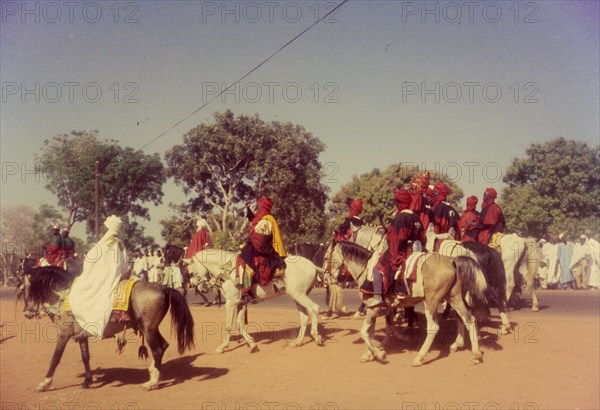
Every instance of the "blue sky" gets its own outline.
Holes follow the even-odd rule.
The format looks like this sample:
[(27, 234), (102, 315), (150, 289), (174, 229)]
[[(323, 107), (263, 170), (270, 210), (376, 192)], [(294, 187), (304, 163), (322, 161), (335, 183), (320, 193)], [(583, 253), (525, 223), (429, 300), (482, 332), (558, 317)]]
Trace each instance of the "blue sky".
[[(74, 130), (99, 130), (101, 138), (118, 140), (122, 145), (160, 153), (182, 142), (182, 135), (197, 124), (212, 120), (213, 113), (229, 108), (237, 114), (258, 114), (265, 120), (290, 121), (304, 126), (328, 146), (321, 159), (328, 174), (326, 182), (334, 193), (354, 175), (401, 162), (444, 171), (469, 195), (480, 195), (487, 186), (502, 189), (501, 175), (514, 157), (523, 157), (528, 145), (561, 136), (599, 144), (599, 1), (472, 2), (350, 1), (284, 49), (232, 91), (219, 98), (151, 144), (147, 144), (206, 102), (214, 93), (238, 79), (340, 2), (298, 2), (106, 1), (65, 3), (2, 1), (0, 24), (0, 72), (2, 92), (0, 119), (2, 175), (1, 207), (57, 202), (44, 187), (44, 178), (29, 174), (45, 139)], [(151, 209), (152, 221), (143, 223), (160, 244), (158, 221), (168, 215), (167, 203), (185, 201), (180, 188), (169, 182), (162, 205)]]

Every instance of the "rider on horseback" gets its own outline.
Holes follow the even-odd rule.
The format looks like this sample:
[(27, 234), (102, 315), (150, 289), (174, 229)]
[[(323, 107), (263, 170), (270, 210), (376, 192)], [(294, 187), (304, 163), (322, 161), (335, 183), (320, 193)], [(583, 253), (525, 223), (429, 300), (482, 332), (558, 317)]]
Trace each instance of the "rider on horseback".
[(476, 196), (469, 196), (466, 200), (466, 207), (465, 211), (458, 222), (459, 232), (459, 238), (461, 242), (477, 242), (478, 230), (479, 213), (476, 209), (476, 207), (478, 200)]
[(387, 235), (388, 249), (382, 254), (373, 270), (373, 287), (374, 297), (368, 301), (367, 306), (371, 308), (379, 306), (383, 303), (382, 296), (384, 288), (384, 282), (388, 290), (393, 288), (394, 275), (401, 267), (408, 256), (413, 252), (412, 243), (419, 240), (423, 245), (426, 241), (422, 224), (418, 215), (413, 210), (409, 209), (414, 198), (411, 198), (411, 194), (405, 189), (396, 188), (394, 197), (397, 203), (397, 213), (392, 223), (388, 228)]
[[(247, 206), (247, 217), (251, 221), (251, 225), (248, 231), (249, 235), (248, 239), (241, 251), (239, 264), (250, 267), (254, 273), (254, 276), (258, 276), (259, 283), (264, 286), (274, 277), (279, 277), (283, 276), (286, 266), (285, 261), (286, 253), (279, 228), (275, 219), (271, 214), (271, 210), (273, 204), (271, 199), (267, 197), (260, 197), (257, 202), (257, 209), (255, 214)], [(251, 287), (244, 287), (245, 295), (249, 292)]]
[(457, 225), (459, 217), (458, 213), (446, 200), (449, 193), (449, 188), (445, 183), (438, 181), (433, 187), (431, 204), (432, 214), (432, 221), (435, 234), (443, 234), (448, 233), (454, 239), (458, 230)]
[(334, 231), (334, 241), (337, 242), (341, 240), (350, 240), (352, 234), (358, 230), (363, 224), (363, 222), (360, 216), (363, 209), (363, 204), (361, 198), (357, 198), (352, 201), (349, 206), (349, 214), (345, 219)]
[(484, 193), (483, 196), (482, 208), (479, 221), (480, 225), (479, 224), (480, 229), (478, 235), (478, 241), (484, 245), (488, 245), (494, 233), (501, 233), (504, 231), (505, 223), (505, 219), (502, 211), (499, 205), (495, 203), (495, 201), (497, 194), (496, 190), (492, 188), (487, 188)]

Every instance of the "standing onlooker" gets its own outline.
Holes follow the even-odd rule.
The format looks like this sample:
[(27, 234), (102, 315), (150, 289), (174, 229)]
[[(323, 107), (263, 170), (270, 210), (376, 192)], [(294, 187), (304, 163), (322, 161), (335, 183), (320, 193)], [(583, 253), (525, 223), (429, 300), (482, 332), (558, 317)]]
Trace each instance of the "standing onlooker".
[(586, 235), (588, 238), (588, 243), (590, 250), (592, 261), (588, 282), (588, 286), (597, 290), (600, 286), (600, 243), (595, 239), (591, 235), (591, 231), (586, 230)]
[(580, 237), (578, 242), (573, 245), (573, 254), (571, 262), (571, 267), (573, 275), (575, 279), (577, 289), (587, 289), (588, 277), (592, 262), (592, 258), (587, 236), (583, 234)]
[(141, 281), (147, 280), (148, 270), (148, 265), (145, 257), (137, 250), (134, 255), (133, 266), (133, 274), (138, 277)]
[(571, 266), (571, 262), (573, 250), (573, 244), (567, 240), (567, 235), (563, 233), (559, 235), (558, 251), (557, 254), (557, 258), (560, 268), (561, 273), (561, 277), (560, 281), (561, 289), (573, 289), (573, 278), (570, 270)]
[(548, 239), (549, 240), (543, 243), (542, 250), (543, 259), (547, 265), (545, 269), (546, 273), (543, 279), (542, 285), (551, 288), (558, 287), (560, 280), (560, 271), (558, 265), (558, 244), (557, 246), (558, 238), (554, 235), (549, 235)]

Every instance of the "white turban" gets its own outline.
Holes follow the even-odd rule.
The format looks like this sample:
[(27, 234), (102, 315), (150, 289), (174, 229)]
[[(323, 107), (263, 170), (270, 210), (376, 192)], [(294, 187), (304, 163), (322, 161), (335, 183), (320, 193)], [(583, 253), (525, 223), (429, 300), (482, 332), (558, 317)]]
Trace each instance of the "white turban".
[(114, 215), (112, 215), (108, 217), (104, 223), (104, 225), (109, 229), (107, 230), (117, 232), (120, 228), (122, 225), (122, 219)]
[(207, 222), (206, 219), (202, 218), (198, 219), (196, 224), (199, 229), (207, 226)]

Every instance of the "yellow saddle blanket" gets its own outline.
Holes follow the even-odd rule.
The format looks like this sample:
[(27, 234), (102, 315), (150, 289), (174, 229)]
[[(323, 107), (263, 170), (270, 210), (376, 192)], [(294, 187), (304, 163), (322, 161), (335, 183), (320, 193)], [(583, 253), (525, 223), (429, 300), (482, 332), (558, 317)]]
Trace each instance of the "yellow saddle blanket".
[[(132, 286), (138, 281), (137, 277), (124, 280), (120, 281), (116, 288), (114, 292), (113, 306), (112, 311), (127, 311), (128, 309), (131, 294)], [(67, 295), (64, 301), (63, 308), (65, 312), (70, 312), (72, 309)]]
[(501, 244), (500, 242), (502, 238), (505, 234), (503, 233), (498, 232), (493, 234), (488, 245), (491, 248), (495, 250), (500, 253), (501, 249)]

